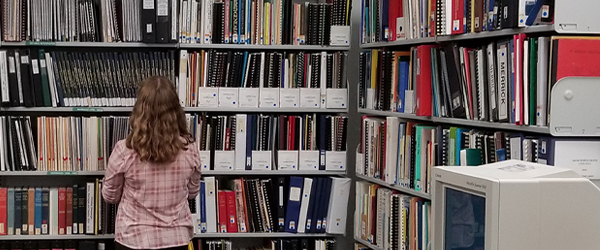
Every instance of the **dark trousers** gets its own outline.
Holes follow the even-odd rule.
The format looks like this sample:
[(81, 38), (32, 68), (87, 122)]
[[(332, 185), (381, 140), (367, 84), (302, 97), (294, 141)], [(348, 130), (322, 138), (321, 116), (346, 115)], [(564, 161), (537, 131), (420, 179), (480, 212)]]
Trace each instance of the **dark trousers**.
[[(170, 248), (156, 249), (159, 250), (188, 250), (188, 246), (186, 244), (185, 246), (175, 247)], [(129, 248), (120, 244), (117, 242), (115, 242), (115, 250), (135, 250), (130, 248)]]

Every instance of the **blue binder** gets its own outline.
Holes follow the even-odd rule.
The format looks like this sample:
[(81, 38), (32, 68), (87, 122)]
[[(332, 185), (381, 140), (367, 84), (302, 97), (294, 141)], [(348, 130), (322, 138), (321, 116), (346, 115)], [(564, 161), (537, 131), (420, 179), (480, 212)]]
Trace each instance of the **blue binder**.
[(316, 207), (318, 207), (316, 203), (318, 202), (317, 196), (320, 196), (320, 192), (317, 191), (320, 189), (321, 179), (323, 178), (315, 178), (312, 184), (310, 199), (307, 211), (307, 215), (305, 232), (308, 233), (313, 232), (314, 229), (313, 225), (316, 225), (315, 215), (314, 212)]
[[(42, 230), (42, 234), (48, 234), (49, 230), (48, 230), (50, 225), (49, 224), (50, 215), (49, 214), (49, 199), (50, 201), (49, 192), (49, 188), (45, 188), (43, 189), (42, 190), (42, 205), (41, 210)], [(73, 206), (73, 211), (76, 211), (77, 207)], [(74, 223), (77, 223), (76, 218), (73, 219)], [(76, 187), (73, 192), (76, 193)], [(46, 228), (46, 230), (43, 229)]]
[(287, 204), (286, 219), (285, 226), (285, 231), (291, 233), (297, 233), (297, 228), (302, 195), (302, 190), (303, 186), (304, 178), (300, 177), (290, 177), (289, 184), (290, 185), (289, 190), (289, 198)]
[(245, 169), (248, 170), (252, 170), (252, 149), (254, 148), (254, 144), (255, 144), (253, 136), (255, 132), (253, 127), (255, 115), (247, 115), (246, 136), (246, 165)]
[[(317, 233), (325, 233), (327, 222), (327, 214), (329, 206), (330, 194), (331, 190), (332, 180), (331, 178), (325, 178), (323, 179), (322, 188), (322, 196), (320, 201), (319, 202), (319, 213), (317, 223)], [(321, 226), (318, 225), (321, 224)]]
[(319, 170), (325, 170), (326, 166), (325, 158), (326, 152), (326, 140), (325, 131), (327, 131), (326, 124), (326, 115), (319, 115), (318, 124), (318, 130), (316, 130), (320, 132), (320, 135), (318, 135), (318, 140), (320, 156), (320, 161)]
[(41, 234), (42, 214), (42, 192), (41, 188), (35, 188), (35, 212), (34, 221), (35, 231), (34, 231), (37, 235), (38, 229)]
[(198, 209), (199, 209), (200, 215), (201, 229), (201, 233), (206, 233), (207, 229), (206, 210), (206, 204), (205, 187), (205, 183), (203, 180), (200, 184), (200, 205)]
[(20, 231), (22, 226), (22, 219), (21, 221), (22, 213), (22, 189), (20, 188), (16, 188), (15, 191), (15, 196), (14, 201), (15, 199), (14, 210), (15, 215), (14, 218), (15, 218), (14, 222), (15, 228), (15, 233), (17, 229)]

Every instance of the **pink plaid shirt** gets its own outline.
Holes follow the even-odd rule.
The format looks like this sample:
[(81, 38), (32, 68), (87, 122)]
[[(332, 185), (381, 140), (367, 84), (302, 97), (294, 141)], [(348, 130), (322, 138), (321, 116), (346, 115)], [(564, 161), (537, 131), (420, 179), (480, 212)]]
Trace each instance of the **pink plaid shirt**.
[(193, 237), (193, 224), (187, 200), (195, 198), (199, 194), (200, 176), (200, 161), (195, 144), (188, 145), (188, 150), (180, 153), (174, 162), (167, 164), (157, 164), (140, 161), (139, 157), (135, 151), (126, 147), (125, 140), (121, 140), (116, 145), (110, 157), (103, 182), (102, 194), (107, 203), (119, 203), (116, 221), (115, 240), (124, 246), (135, 249), (155, 249), (175, 247), (187, 245)]

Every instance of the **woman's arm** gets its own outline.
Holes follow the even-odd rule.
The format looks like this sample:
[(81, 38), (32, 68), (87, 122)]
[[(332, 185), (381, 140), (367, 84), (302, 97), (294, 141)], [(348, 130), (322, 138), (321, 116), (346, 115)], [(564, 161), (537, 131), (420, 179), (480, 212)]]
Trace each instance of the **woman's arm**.
[(107, 203), (115, 204), (120, 202), (121, 198), (124, 181), (124, 172), (123, 167), (124, 159), (122, 149), (122, 143), (117, 143), (110, 156), (103, 181), (102, 190), (102, 195), (104, 199)]
[(188, 183), (188, 199), (195, 199), (199, 192), (200, 186), (201, 177), (200, 168), (200, 159), (198, 153), (195, 151), (193, 151), (193, 172), (191, 176), (190, 180)]

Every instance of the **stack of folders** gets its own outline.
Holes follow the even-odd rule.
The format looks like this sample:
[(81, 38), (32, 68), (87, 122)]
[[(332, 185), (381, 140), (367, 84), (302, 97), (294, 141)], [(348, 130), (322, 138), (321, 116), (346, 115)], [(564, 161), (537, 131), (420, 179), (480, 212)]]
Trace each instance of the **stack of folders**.
[(317, 233), (341, 234), (345, 232), (347, 210), (345, 206), (348, 201), (350, 189), (350, 179), (330, 177), (318, 178), (286, 177), (279, 177), (271, 179), (238, 179), (220, 182), (213, 177), (205, 177), (201, 183), (199, 196), (189, 202), (194, 222), (194, 230), (198, 233), (237, 233), (260, 232)]
[(183, 0), (180, 5), (179, 38), (180, 43), (209, 43), (275, 45), (287, 44), (302, 45), (330, 45), (331, 25), (344, 26), (349, 25), (349, 15), (351, 0), (334, 0), (327, 3), (292, 3), (292, 1), (274, 0), (260, 0), (256, 1), (244, 0), (210, 0), (206, 1), (190, 0)]
[[(310, 249), (321, 250), (335, 250), (336, 240), (334, 239), (288, 239), (273, 239), (275, 240), (270, 240), (264, 244), (255, 246), (252, 248), (243, 248), (245, 249), (268, 250), (278, 250), (282, 249), (291, 250), (306, 250)], [(206, 241), (198, 240), (198, 245), (200, 250), (204, 249), (211, 250), (223, 250), (240, 249), (238, 248), (233, 248), (233, 243), (228, 240), (208, 240)]]
[(139, 84), (148, 77), (157, 75), (166, 77), (175, 83), (175, 51), (161, 52), (157, 51), (153, 52), (63, 52), (57, 51), (47, 52), (43, 50), (44, 49), (0, 50), (0, 70), (1, 102), (2, 106), (49, 107), (63, 107), (90, 106), (94, 107), (107, 106), (134, 106), (136, 93)]
[(518, 125), (533, 125), (546, 126), (548, 114), (548, 94), (556, 79), (549, 79), (549, 65), (556, 65), (560, 68), (565, 68), (568, 75), (577, 75), (565, 65), (563, 58), (571, 58), (575, 62), (583, 65), (583, 60), (572, 58), (570, 53), (563, 50), (563, 54), (550, 58), (550, 37), (526, 37), (522, 33), (510, 39), (472, 48), (460, 47), (454, 43), (443, 47), (426, 45), (413, 48), (409, 51), (388, 51), (372, 50), (361, 54), (360, 104), (363, 108), (410, 113), (420, 116), (450, 117), (484, 121), (512, 123)]
[(105, 203), (100, 194), (102, 186), (102, 181), (97, 179), (93, 181), (81, 185), (76, 185), (65, 187), (50, 187), (0, 187), (0, 235), (52, 235), (85, 234), (91, 235), (114, 234), (115, 230), (115, 220), (117, 205)]
[(0, 171), (27, 171), (36, 170), (38, 165), (35, 141), (33, 131), (32, 133), (31, 119), (28, 117), (10, 117), (0, 116)]
[(313, 53), (297, 52), (261, 52), (217, 51), (213, 50), (203, 51), (191, 51), (181, 50), (178, 88), (180, 100), (183, 106), (217, 107), (215, 106), (239, 107), (338, 108), (347, 108), (347, 81), (346, 74), (347, 52), (336, 52), (332, 53), (322, 52)]
[(347, 117), (327, 115), (273, 115), (251, 114), (239, 114), (230, 116), (187, 115), (188, 127), (196, 139), (202, 164), (202, 171), (219, 170), (250, 170), (254, 171), (291, 170), (307, 171), (316, 170), (346, 170), (346, 141), (348, 121)]
[(553, 23), (554, 2), (547, 0), (541, 1), (517, 0), (434, 0), (430, 1), (418, 0), (363, 0), (362, 27), (362, 43), (382, 42), (430, 37), (445, 35), (452, 35), (468, 33), (474, 33), (535, 25), (545, 25)]
[(32, 132), (30, 117), (0, 117), (0, 171), (101, 171), (105, 169), (109, 155), (117, 141), (125, 138), (128, 132), (129, 126), (127, 117), (38, 117), (36, 125), (37, 133)]
[(160, 43), (177, 42), (177, 0), (170, 0), (156, 3), (145, 1), (143, 6), (141, 0), (120, 1), (114, 0), (96, 1), (92, 0), (36, 1), (14, 0), (16, 1), (4, 1), (2, 8), (3, 40), (12, 42), (27, 41), (95, 42), (137, 42)]
[(38, 169), (42, 171), (103, 171), (107, 165), (109, 155), (116, 143), (127, 136), (129, 129), (129, 121), (128, 117), (37, 117)]
[(57, 240), (53, 241), (4, 241), (0, 242), (0, 250), (18, 250), (22, 249), (27, 250), (89, 250), (102, 250), (107, 249), (106, 246), (111, 246), (115, 244), (111, 241), (93, 241), (85, 240), (81, 241), (61, 240)]
[[(394, 117), (379, 118), (375, 117), (364, 117), (363, 122), (362, 140), (359, 154), (364, 156), (363, 163), (358, 165), (357, 174), (380, 179), (390, 184), (401, 186), (425, 193), (430, 193), (431, 168), (435, 166), (475, 166), (492, 163), (509, 159), (514, 159), (526, 161), (553, 164), (555, 143), (560, 140), (550, 138), (531, 136), (520, 133), (513, 133), (497, 131), (483, 131), (454, 127), (449, 128), (413, 122), (403, 122), (400, 118)], [(598, 143), (594, 140), (593, 145)], [(546, 149), (542, 150), (543, 144)]]
[(412, 250), (421, 249), (426, 249), (431, 237), (431, 203), (423, 199), (401, 194), (386, 188), (380, 187), (378, 185), (365, 182), (357, 182), (356, 190), (357, 194), (356, 204), (355, 221), (357, 225), (355, 228), (355, 237), (365, 240), (381, 249), (408, 249)]

